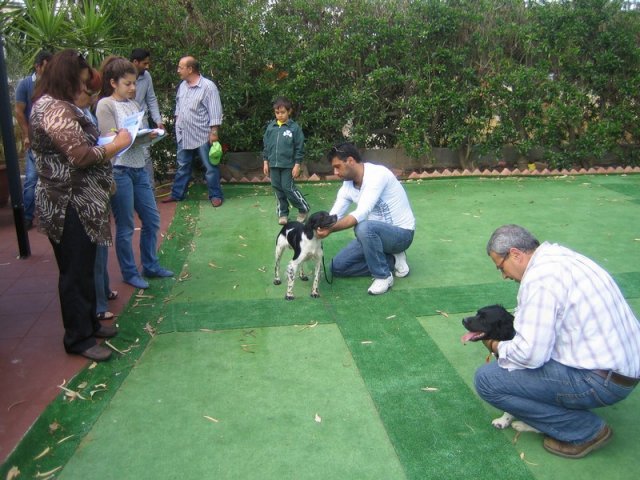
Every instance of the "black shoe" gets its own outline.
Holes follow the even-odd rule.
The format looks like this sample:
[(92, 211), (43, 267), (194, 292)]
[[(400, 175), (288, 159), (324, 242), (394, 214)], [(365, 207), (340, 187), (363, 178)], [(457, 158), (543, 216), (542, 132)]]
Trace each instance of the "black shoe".
[(33, 228), (33, 220), (25, 220), (24, 224), (25, 230), (29, 231), (30, 230)]
[(101, 325), (100, 329), (94, 333), (95, 337), (100, 338), (111, 338), (116, 336), (118, 332), (117, 327), (116, 327), (112, 325)]
[(78, 354), (80, 355), (97, 362), (105, 361), (109, 359), (112, 353), (113, 352), (109, 349), (100, 345), (94, 345), (94, 346)]

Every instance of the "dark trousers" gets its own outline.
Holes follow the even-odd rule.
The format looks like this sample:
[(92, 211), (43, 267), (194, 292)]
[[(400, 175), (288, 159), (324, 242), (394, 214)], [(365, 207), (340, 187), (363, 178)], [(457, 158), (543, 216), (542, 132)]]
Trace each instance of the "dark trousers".
[(271, 184), (277, 200), (277, 215), (280, 217), (289, 215), (289, 203), (301, 213), (305, 213), (309, 211), (310, 207), (303, 195), (297, 188), (294, 181), (292, 173), (292, 168), (279, 168), (275, 167), (270, 169)]
[(59, 281), (58, 286), (62, 317), (65, 332), (63, 341), (65, 349), (68, 353), (80, 353), (96, 344), (94, 333), (100, 328), (100, 324), (96, 317), (96, 303), (94, 275), (94, 268), (96, 252), (96, 246), (87, 235), (75, 209), (68, 205), (62, 236), (60, 243), (56, 243), (50, 239), (59, 269)]

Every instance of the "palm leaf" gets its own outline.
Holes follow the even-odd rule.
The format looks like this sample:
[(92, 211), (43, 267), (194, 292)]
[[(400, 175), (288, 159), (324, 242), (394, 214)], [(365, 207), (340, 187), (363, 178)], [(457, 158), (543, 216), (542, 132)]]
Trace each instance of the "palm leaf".
[(76, 37), (74, 40), (77, 44), (79, 50), (86, 54), (88, 63), (93, 66), (97, 66), (110, 52), (119, 39), (112, 34), (113, 28), (113, 22), (111, 18), (111, 10), (108, 4), (99, 5), (93, 0), (83, 0), (82, 7), (76, 8), (72, 11), (70, 22)]

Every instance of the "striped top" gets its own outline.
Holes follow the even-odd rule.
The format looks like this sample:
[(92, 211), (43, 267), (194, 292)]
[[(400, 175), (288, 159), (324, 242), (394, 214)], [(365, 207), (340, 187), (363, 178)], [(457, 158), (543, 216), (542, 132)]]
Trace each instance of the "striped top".
[(223, 113), (218, 90), (215, 84), (201, 75), (196, 85), (191, 85), (186, 81), (182, 81), (177, 92), (175, 113), (176, 117), (175, 129), (177, 141), (185, 149), (195, 149), (209, 142), (210, 127), (222, 125)]
[(499, 365), (510, 370), (528, 368), (532, 369), (540, 367), (551, 359), (569, 367), (592, 370), (596, 369), (611, 370), (623, 375), (635, 378), (640, 377), (640, 325), (615, 282), (605, 270), (586, 257), (560, 245), (545, 242), (537, 248), (526, 269), (519, 288), (514, 324), (516, 335), (512, 341), (499, 342)]

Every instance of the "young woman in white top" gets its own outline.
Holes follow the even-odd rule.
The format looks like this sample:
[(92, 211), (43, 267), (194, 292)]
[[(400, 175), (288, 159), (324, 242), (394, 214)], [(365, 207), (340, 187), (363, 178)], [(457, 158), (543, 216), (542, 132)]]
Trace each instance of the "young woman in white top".
[[(142, 275), (148, 278), (157, 277), (171, 277), (174, 273), (160, 266), (157, 254), (157, 233), (160, 226), (160, 219), (153, 191), (148, 174), (145, 169), (145, 157), (142, 144), (134, 142), (129, 149), (112, 160), (116, 191), (110, 200), (116, 224), (116, 253), (124, 281), (137, 288), (148, 288), (149, 284), (142, 276), (136, 264), (132, 246), (134, 227), (134, 210), (138, 215), (142, 224), (140, 240), (140, 258), (142, 265)], [(110, 57), (104, 63), (102, 69), (102, 97), (98, 103), (96, 113), (101, 137), (108, 137), (119, 128), (123, 127), (127, 118), (143, 110), (134, 99), (135, 94), (137, 71), (132, 63), (122, 57)]]

